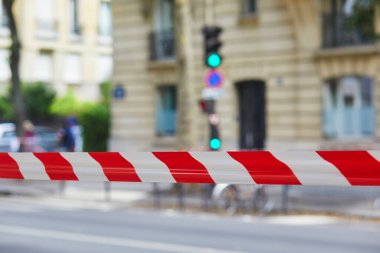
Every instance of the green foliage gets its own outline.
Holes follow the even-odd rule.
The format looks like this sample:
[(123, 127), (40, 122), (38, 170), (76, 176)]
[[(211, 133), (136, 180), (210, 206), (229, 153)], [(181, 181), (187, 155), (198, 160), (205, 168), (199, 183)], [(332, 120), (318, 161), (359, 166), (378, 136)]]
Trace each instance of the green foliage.
[(103, 82), (100, 86), (102, 98), (102, 103), (106, 104), (107, 106), (110, 102), (111, 94), (111, 82), (107, 81), (105, 82)]
[(81, 113), (83, 107), (83, 103), (82, 103), (75, 97), (74, 92), (70, 90), (64, 97), (57, 97), (53, 102), (49, 109), (51, 113), (62, 117), (71, 116), (75, 116), (79, 117)]
[(37, 83), (23, 84), (23, 97), (25, 102), (26, 112), (27, 118), (35, 122), (39, 122), (47, 120), (51, 115), (49, 111), (49, 107), (50, 107), (54, 100), (56, 95), (55, 91), (46, 84), (41, 82), (35, 82)]
[(83, 147), (84, 151), (107, 151), (107, 144), (109, 136), (110, 128), (110, 113), (109, 109), (111, 88), (111, 82), (105, 82), (100, 85), (100, 89), (102, 97), (101, 102), (97, 104), (88, 104), (83, 107), (82, 113), (80, 119), (83, 131)]
[(83, 131), (83, 147), (84, 151), (107, 151), (107, 143), (109, 135), (110, 123), (110, 116), (109, 107), (104, 104), (95, 104), (93, 105), (87, 105), (85, 109), (82, 112), (80, 119)]
[(13, 111), (12, 106), (8, 97), (6, 96), (0, 96), (0, 120), (4, 121), (8, 121), (13, 120)]
[[(34, 122), (46, 121), (52, 116), (48, 109), (52, 103), (56, 95), (55, 91), (46, 84), (42, 82), (35, 82), (33, 83), (24, 83), (22, 87), (22, 95), (25, 105), (26, 117)], [(2, 96), (0, 96), (0, 120), (10, 121), (15, 119), (13, 108), (11, 101), (11, 89), (7, 89), (9, 90)]]
[(77, 116), (82, 127), (83, 145), (83, 151), (106, 151), (109, 134), (110, 124), (110, 116), (109, 107), (111, 87), (110, 82), (103, 82), (100, 86), (102, 97), (101, 101), (98, 103), (82, 103), (75, 97), (72, 91), (69, 91), (67, 95), (60, 98), (56, 98), (50, 108), (50, 112), (61, 117), (73, 116)]

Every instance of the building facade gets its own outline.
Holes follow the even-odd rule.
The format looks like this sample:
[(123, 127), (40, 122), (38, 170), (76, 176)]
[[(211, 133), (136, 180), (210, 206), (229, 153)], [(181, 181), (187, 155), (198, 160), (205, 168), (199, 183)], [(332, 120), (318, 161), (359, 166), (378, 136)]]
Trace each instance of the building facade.
[[(22, 45), (20, 72), (22, 81), (29, 82), (42, 81), (52, 86), (60, 95), (64, 95), (68, 90), (72, 89), (79, 99), (88, 100), (97, 100), (100, 96), (98, 85), (103, 81), (110, 80), (112, 73), (112, 23), (111, 0), (16, 0), (14, 10)], [(3, 90), (9, 82), (10, 74), (8, 63), (10, 40), (6, 14), (1, 4), (0, 13), (1, 17), (0, 38), (0, 82)]]
[(365, 4), (359, 9), (366, 18), (358, 23), (352, 23), (358, 10), (355, 1), (347, 0), (190, 0), (177, 1), (171, 0), (113, 0), (114, 47), (114, 63), (113, 86), (125, 89), (126, 97), (112, 100), (112, 130), (110, 143), (112, 150), (197, 149), (208, 144), (208, 123), (198, 104), (204, 87), (204, 78), (206, 71), (203, 60), (203, 44), (202, 27), (206, 24), (215, 24), (223, 28), (222, 38), (223, 44), (222, 50), (223, 60), (221, 68), (224, 74), (224, 95), (217, 102), (223, 149), (254, 149), (258, 140), (265, 138), (266, 148), (275, 149), (361, 149), (378, 148), (376, 143), (379, 138), (380, 92), (378, 85), (380, 79), (379, 44), (374, 37), (380, 30), (380, 19), (376, 9), (365, 5), (372, 1), (361, 1)]

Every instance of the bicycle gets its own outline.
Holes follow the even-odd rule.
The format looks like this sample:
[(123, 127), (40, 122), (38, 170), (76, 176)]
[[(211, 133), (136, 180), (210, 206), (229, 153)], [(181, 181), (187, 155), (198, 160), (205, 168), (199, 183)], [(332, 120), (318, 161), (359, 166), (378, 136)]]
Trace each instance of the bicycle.
[(274, 204), (269, 198), (267, 194), (263, 185), (246, 185), (224, 184), (217, 184), (212, 193), (212, 198), (217, 208), (225, 212), (230, 215), (236, 214), (239, 210), (248, 211), (252, 210), (260, 213), (270, 213), (273, 209)]

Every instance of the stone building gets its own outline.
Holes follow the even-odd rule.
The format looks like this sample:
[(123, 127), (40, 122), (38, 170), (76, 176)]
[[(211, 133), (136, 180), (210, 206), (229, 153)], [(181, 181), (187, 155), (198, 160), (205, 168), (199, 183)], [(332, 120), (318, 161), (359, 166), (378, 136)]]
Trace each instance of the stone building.
[[(112, 72), (112, 39), (111, 0), (16, 0), (14, 10), (22, 45), (22, 53), (20, 71), (22, 80), (27, 82), (42, 81), (52, 85), (62, 96), (71, 88), (79, 98), (86, 100), (96, 100), (100, 97), (98, 86), (101, 82), (110, 79)], [(10, 41), (6, 15), (1, 0), (0, 3), (0, 77), (1, 91), (9, 84), (10, 74), (8, 63)]]
[(224, 28), (221, 37), (223, 42), (222, 53), (224, 58), (221, 68), (224, 74), (223, 88), (225, 95), (217, 101), (223, 149), (254, 148), (255, 139), (266, 136), (266, 149), (298, 149), (375, 148), (378, 137), (380, 89), (378, 88), (380, 43), (376, 42), (374, 34), (380, 31), (379, 16), (374, 8), (367, 8), (364, 1), (360, 8), (367, 18), (359, 24), (351, 25), (358, 10), (355, 0), (144, 0), (113, 0), (114, 50), (114, 68), (113, 81), (114, 89), (125, 89), (125, 97), (112, 100), (112, 131), (110, 143), (113, 150), (194, 149), (208, 145), (208, 123), (198, 104), (203, 89), (206, 70), (203, 60), (203, 37), (201, 31), (204, 24), (215, 24)]

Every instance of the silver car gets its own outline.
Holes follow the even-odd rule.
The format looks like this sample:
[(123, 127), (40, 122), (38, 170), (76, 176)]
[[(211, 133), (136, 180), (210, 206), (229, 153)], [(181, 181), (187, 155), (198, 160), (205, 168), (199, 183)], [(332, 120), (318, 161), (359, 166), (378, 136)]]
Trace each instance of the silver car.
[(15, 152), (19, 151), (20, 146), (20, 142), (16, 134), (16, 129), (15, 124), (11, 123), (0, 123), (0, 152)]

